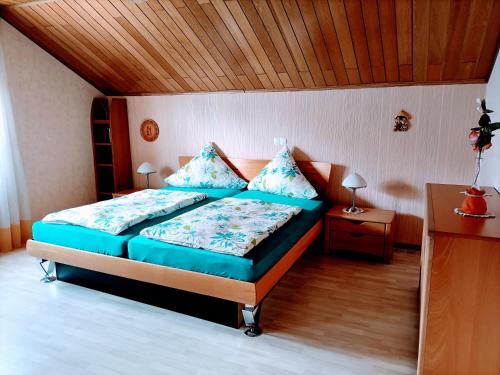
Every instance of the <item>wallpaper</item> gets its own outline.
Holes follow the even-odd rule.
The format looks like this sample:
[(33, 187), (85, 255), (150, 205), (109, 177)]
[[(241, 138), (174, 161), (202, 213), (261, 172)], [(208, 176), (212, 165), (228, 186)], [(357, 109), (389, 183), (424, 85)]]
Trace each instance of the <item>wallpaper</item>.
[[(151, 176), (152, 185), (162, 186), (162, 179), (178, 167), (177, 156), (195, 154), (205, 142), (213, 141), (226, 156), (246, 158), (271, 159), (280, 148), (273, 144), (273, 137), (286, 137), (296, 159), (324, 161), (334, 164), (334, 174), (331, 183), (331, 194), (335, 202), (348, 203), (351, 192), (341, 187), (342, 178), (354, 170), (366, 179), (369, 187), (358, 190), (359, 205), (397, 210), (396, 241), (418, 245), (421, 241), (424, 193), (424, 183), (430, 182), (471, 184), (473, 176), (474, 155), (470, 151), (467, 137), (468, 131), (478, 120), (475, 99), (485, 95), (485, 84), (475, 84), (310, 91), (195, 94), (167, 96), (128, 97), (129, 117), (133, 166), (135, 170), (144, 160), (153, 163), (161, 172)], [(140, 123), (147, 117), (158, 121), (160, 132), (158, 140), (152, 143), (145, 142), (139, 135)], [(409, 132), (393, 132), (394, 117), (402, 108), (412, 115)], [(135, 186), (141, 186), (145, 183), (141, 175), (134, 174)]]
[(94, 177), (90, 127), (90, 111), (92, 98), (100, 94), (98, 90), (83, 80), (1, 19), (0, 24), (0, 41), (4, 48), (7, 75), (18, 139), (26, 175), (33, 219), (39, 219), (51, 211), (91, 202), (95, 200)]
[[(495, 132), (496, 136), (492, 139), (493, 147), (488, 150), (484, 153), (484, 157), (482, 164), (481, 178), (480, 183), (493, 186), (500, 192), (500, 129)], [(490, 115), (492, 122), (500, 122), (500, 55), (498, 55), (486, 89), (487, 108), (496, 111)]]

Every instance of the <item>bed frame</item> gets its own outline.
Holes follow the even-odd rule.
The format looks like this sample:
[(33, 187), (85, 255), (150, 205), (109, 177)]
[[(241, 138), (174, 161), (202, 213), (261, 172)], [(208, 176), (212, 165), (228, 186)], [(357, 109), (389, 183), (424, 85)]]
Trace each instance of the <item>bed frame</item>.
[[(134, 280), (232, 301), (243, 305), (241, 311), (243, 319), (247, 328), (244, 333), (250, 336), (258, 336), (261, 332), (259, 325), (260, 309), (261, 302), (313, 242), (322, 232), (323, 221), (319, 220), (285, 255), (256, 282), (248, 282), (143, 262), (74, 249), (32, 240), (27, 241), (27, 252), (32, 256), (42, 259), (42, 266), (44, 261), (49, 261), (49, 270), (53, 269), (53, 264), (62, 264)], [(331, 163), (297, 161), (298, 166), (305, 176), (322, 196), (326, 196), (331, 172)], [(242, 178), (248, 181), (257, 175), (260, 170), (270, 161), (227, 158), (222, 159)], [(192, 157), (188, 156), (181, 156), (178, 161), (181, 166), (185, 165)], [(46, 281), (56, 279), (46, 271), (46, 278), (42, 279)]]

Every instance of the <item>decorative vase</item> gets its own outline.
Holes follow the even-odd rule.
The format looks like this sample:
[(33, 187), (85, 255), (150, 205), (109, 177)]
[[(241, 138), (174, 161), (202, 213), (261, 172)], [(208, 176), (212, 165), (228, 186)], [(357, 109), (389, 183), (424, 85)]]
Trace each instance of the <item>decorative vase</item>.
[(462, 203), (461, 208), (462, 212), (472, 215), (482, 215), (486, 214), (487, 210), (487, 204), (484, 198), (485, 191), (481, 189), (478, 189), (474, 187), (470, 187), (465, 193), (465, 197)]

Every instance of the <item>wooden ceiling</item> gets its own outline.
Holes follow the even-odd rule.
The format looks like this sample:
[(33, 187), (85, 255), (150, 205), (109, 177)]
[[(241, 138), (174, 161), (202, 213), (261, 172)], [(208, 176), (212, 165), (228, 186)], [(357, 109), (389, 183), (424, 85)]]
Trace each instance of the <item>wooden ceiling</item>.
[(0, 0), (1, 16), (27, 36), (106, 94), (141, 94), (260, 89), (277, 90), (344, 87), (348, 86), (475, 82), (483, 82), (488, 79), (498, 50), (500, 27), (500, 0), (207, 0)]

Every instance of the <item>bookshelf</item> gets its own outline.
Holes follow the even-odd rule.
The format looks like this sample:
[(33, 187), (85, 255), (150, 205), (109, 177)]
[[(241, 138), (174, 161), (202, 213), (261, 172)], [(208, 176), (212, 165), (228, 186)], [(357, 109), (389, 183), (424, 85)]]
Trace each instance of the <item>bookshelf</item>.
[(112, 194), (116, 192), (132, 188), (133, 184), (131, 163), (130, 146), (126, 99), (109, 97), (98, 97), (93, 100), (91, 111), (91, 126), (96, 184), (96, 192), (98, 201), (112, 198)]

